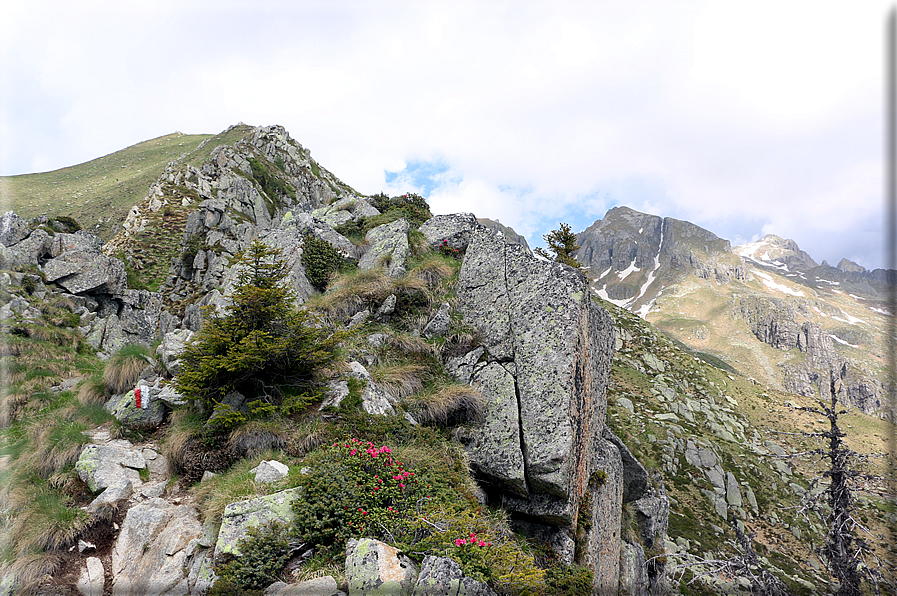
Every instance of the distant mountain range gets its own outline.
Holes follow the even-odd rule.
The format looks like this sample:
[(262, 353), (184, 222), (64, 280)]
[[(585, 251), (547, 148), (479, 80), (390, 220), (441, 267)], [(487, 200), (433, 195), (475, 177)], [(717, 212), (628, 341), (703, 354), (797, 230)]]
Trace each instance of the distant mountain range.
[(757, 242), (732, 247), (729, 242), (689, 222), (641, 213), (626, 207), (616, 207), (577, 236), (577, 256), (587, 269), (595, 292), (603, 298), (641, 316), (687, 346), (716, 355), (738, 371), (768, 385), (803, 395), (814, 395), (818, 378), (827, 378), (828, 370), (848, 367), (848, 398), (851, 404), (869, 413), (883, 410), (886, 363), (887, 283), (895, 280), (894, 272), (880, 269), (870, 271), (844, 258), (835, 268), (824, 262), (820, 265), (793, 241), (769, 234)]

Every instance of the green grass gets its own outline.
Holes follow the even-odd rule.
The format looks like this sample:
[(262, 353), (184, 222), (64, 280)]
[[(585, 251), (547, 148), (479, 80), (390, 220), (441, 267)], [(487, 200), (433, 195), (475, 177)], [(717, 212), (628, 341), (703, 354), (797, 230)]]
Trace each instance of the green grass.
[(84, 229), (99, 236), (105, 241), (110, 239), (118, 225), (123, 222), (129, 209), (143, 198), (151, 184), (157, 180), (168, 163), (186, 152), (205, 153), (196, 151), (197, 146), (212, 135), (188, 135), (174, 133), (143, 142), (88, 162), (49, 172), (0, 177), (0, 204), (5, 209), (11, 209), (25, 219), (44, 214), (70, 216), (79, 222)]

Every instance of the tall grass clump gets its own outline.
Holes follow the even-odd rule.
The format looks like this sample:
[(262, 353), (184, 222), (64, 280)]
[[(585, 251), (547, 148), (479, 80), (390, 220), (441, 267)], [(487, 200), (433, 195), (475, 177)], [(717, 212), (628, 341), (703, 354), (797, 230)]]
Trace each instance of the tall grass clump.
[(135, 385), (141, 374), (151, 363), (150, 347), (142, 344), (136, 343), (123, 346), (107, 360), (103, 375), (104, 381), (111, 391), (117, 394), (126, 392)]

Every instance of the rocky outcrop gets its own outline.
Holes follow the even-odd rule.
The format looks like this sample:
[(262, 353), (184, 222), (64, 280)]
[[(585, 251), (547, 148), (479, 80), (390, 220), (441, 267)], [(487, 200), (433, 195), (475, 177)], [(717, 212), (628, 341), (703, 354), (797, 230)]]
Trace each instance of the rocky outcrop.
[(190, 594), (187, 576), (188, 560), (193, 554), (197, 540), (203, 532), (197, 511), (192, 507), (184, 505), (174, 505), (158, 497), (130, 508), (124, 520), (112, 554), (112, 596), (144, 596)]
[[(484, 350), (471, 372), (471, 383), (479, 387), (487, 401), (486, 423), (468, 439), (467, 447), (475, 471), (513, 515), (570, 533), (577, 523), (579, 507), (589, 489), (591, 475), (607, 465), (615, 489), (608, 488), (596, 496), (592, 516), (596, 535), (614, 535), (619, 550), (619, 515), (623, 484), (619, 450), (601, 439), (606, 410), (605, 392), (614, 341), (613, 325), (605, 312), (591, 299), (586, 279), (580, 272), (565, 265), (538, 260), (521, 246), (513, 244), (483, 228), (472, 235), (458, 279), (458, 308), (466, 323), (478, 329)], [(596, 586), (611, 582), (620, 556), (593, 557), (589, 562), (596, 574)], [(598, 459), (591, 455), (605, 448), (617, 458)], [(604, 514), (615, 508), (617, 517)]]
[(410, 228), (408, 221), (403, 218), (371, 229), (366, 235), (365, 240), (370, 245), (359, 261), (358, 266), (360, 270), (367, 270), (384, 265), (391, 278), (401, 276), (405, 271), (405, 262), (410, 253), (410, 247), (408, 241), (408, 232)]
[(419, 230), (425, 237), (432, 248), (438, 248), (444, 244), (461, 252), (465, 251), (472, 235), (480, 226), (474, 215), (469, 213), (458, 213), (460, 214), (437, 215), (422, 224)]

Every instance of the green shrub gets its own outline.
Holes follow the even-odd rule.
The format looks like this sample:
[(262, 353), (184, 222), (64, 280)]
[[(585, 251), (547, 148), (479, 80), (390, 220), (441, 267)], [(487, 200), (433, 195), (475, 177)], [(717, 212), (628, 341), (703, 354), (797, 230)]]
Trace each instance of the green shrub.
[(339, 270), (345, 263), (344, 257), (327, 242), (309, 234), (304, 239), (301, 259), (308, 281), (317, 289), (323, 292), (326, 288), (331, 274)]
[(81, 225), (72, 217), (62, 215), (52, 217), (49, 222), (51, 226), (61, 232), (68, 233), (73, 233), (82, 229)]
[[(236, 588), (240, 590), (261, 590), (277, 580), (277, 576), (289, 559), (293, 546), (298, 544), (289, 526), (278, 522), (273, 522), (265, 526), (250, 528), (246, 537), (237, 542), (240, 556), (219, 566), (215, 571), (223, 581), (222, 587)], [(234, 591), (222, 591), (218, 590), (219, 594), (234, 594)]]
[(371, 442), (366, 443), (353, 438), (324, 449), (310, 462), (314, 472), (303, 478), (304, 498), (294, 502), (294, 526), (303, 542), (330, 547), (332, 552), (341, 552), (347, 540), (354, 536), (369, 536), (384, 539), (394, 544), (415, 542), (416, 533), (421, 531), (418, 506), (432, 500), (426, 484), (421, 483), (414, 473), (404, 469), (403, 464), (392, 457), (392, 450), (385, 446), (377, 447)]
[(559, 596), (576, 596), (592, 593), (593, 572), (586, 568), (575, 565), (557, 565), (547, 569), (545, 573), (546, 584), (551, 590), (551, 594)]
[(31, 275), (24, 275), (22, 281), (22, 287), (29, 295), (33, 294), (37, 287), (38, 277)]
[(183, 352), (181, 372), (177, 380), (177, 390), (187, 398), (197, 400), (220, 421), (218, 430), (227, 431), (244, 421), (245, 417), (222, 403), (226, 395), (234, 390), (256, 399), (248, 404), (259, 416), (279, 412), (287, 415), (308, 405), (309, 399), (317, 399), (316, 372), (334, 360), (340, 343), (346, 336), (346, 332), (333, 332), (323, 326), (308, 310), (293, 310), (294, 292), (285, 282), (288, 273), (279, 251), (256, 241), (235, 257), (240, 273), (231, 300), (223, 315), (210, 312), (203, 326)]

